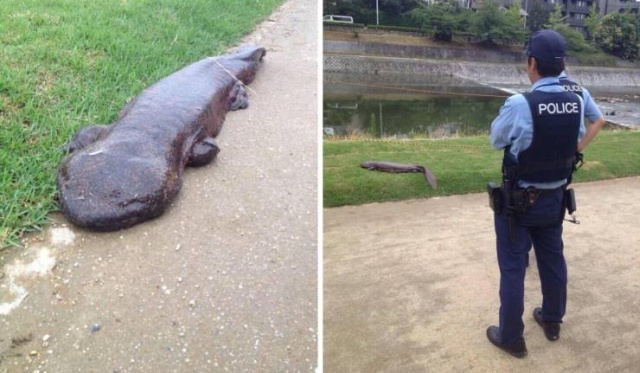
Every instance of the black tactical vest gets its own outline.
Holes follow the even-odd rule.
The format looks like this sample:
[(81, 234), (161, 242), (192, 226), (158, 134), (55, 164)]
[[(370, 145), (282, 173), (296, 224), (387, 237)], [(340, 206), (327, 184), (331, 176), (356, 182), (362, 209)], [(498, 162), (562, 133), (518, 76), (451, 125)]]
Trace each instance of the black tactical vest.
[(515, 168), (517, 178), (528, 182), (539, 183), (559, 181), (567, 178), (572, 174), (580, 125), (581, 111), (581, 101), (575, 94), (568, 92), (550, 92), (534, 91), (523, 94), (529, 105), (533, 120), (533, 136), (531, 144), (527, 149), (519, 153), (516, 160), (510, 151), (510, 147), (505, 148), (503, 163), (503, 170)]
[(560, 80), (560, 84), (563, 88), (564, 90), (569, 92), (573, 92), (579, 95), (584, 98), (583, 95), (583, 91), (581, 86), (573, 81), (572, 81), (567, 78), (561, 78)]

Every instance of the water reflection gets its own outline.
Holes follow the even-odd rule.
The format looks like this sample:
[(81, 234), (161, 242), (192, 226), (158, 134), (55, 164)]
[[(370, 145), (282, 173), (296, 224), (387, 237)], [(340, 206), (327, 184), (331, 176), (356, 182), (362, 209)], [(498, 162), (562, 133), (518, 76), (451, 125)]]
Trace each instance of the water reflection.
[(360, 136), (405, 138), (418, 137), (440, 138), (455, 136), (470, 136), (488, 133), (491, 123), (505, 99), (468, 97), (455, 97), (449, 96), (407, 100), (387, 100), (358, 98), (341, 100), (325, 98), (324, 107), (324, 129), (326, 134), (342, 136)]
[(480, 85), (475, 82), (451, 76), (398, 76), (362, 74), (325, 73), (324, 85), (323, 125), (325, 134), (339, 136), (388, 137), (402, 138), (421, 137), (438, 138), (456, 136), (469, 136), (488, 133), (492, 121), (508, 94), (497, 89)]
[[(484, 86), (476, 82), (451, 76), (426, 77), (422, 76), (381, 76), (366, 74), (325, 73), (324, 82), (323, 126), (325, 135), (332, 136), (390, 138), (438, 138), (471, 136), (488, 134), (492, 122), (507, 97), (514, 93), (524, 91), (529, 87), (494, 87)], [(607, 128), (619, 127), (609, 124)], [(618, 104), (618, 112), (623, 111)]]

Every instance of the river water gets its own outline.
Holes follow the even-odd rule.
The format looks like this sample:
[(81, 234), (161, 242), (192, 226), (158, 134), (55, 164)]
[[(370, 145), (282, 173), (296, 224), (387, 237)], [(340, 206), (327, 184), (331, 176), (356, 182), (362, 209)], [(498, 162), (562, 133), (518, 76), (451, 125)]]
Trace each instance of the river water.
[[(326, 136), (378, 138), (440, 138), (488, 135), (491, 123), (507, 97), (513, 93), (527, 91), (527, 86), (506, 86), (494, 87), (482, 85), (469, 80), (452, 77), (410, 77), (344, 74), (346, 73), (324, 73), (323, 128)], [(599, 87), (590, 90), (608, 121), (605, 130), (615, 129), (640, 128), (640, 92), (616, 88)]]

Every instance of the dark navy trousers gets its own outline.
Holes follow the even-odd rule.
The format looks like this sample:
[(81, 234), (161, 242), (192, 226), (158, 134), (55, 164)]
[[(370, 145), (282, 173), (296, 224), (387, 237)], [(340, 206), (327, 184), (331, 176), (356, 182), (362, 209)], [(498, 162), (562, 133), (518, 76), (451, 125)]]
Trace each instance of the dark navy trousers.
[(500, 300), (499, 323), (501, 343), (507, 345), (514, 343), (523, 335), (524, 327), (522, 319), (524, 311), (524, 284), (528, 253), (533, 242), (541, 283), (542, 297), (542, 318), (548, 322), (562, 322), (566, 307), (567, 281), (567, 269), (563, 253), (562, 224), (564, 215), (563, 198), (563, 188), (558, 189), (540, 194), (534, 206), (528, 208), (525, 213), (516, 214), (516, 242), (510, 242), (508, 218), (505, 211), (494, 215), (494, 223), (497, 240), (497, 255), (500, 272)]

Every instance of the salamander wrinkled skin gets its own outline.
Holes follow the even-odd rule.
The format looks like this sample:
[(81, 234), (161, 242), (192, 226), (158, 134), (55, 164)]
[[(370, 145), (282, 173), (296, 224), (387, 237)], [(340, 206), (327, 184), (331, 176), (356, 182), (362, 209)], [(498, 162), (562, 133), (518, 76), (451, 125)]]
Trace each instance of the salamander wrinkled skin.
[(264, 48), (249, 46), (227, 55), (205, 58), (178, 71), (150, 86), (128, 104), (114, 124), (89, 126), (76, 133), (68, 146), (70, 153), (59, 167), (57, 179), (60, 206), (65, 217), (75, 225), (92, 230), (111, 231), (127, 228), (161, 215), (170, 204), (181, 187), (185, 166), (201, 166), (212, 162), (219, 150), (214, 139), (220, 132), (227, 111), (248, 107), (248, 98), (244, 86), (252, 82), (266, 52)]

